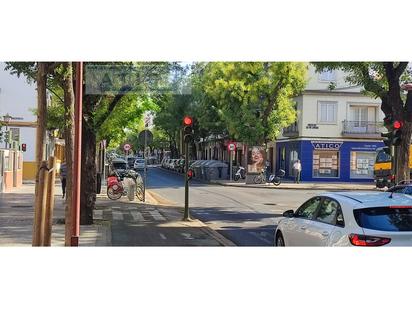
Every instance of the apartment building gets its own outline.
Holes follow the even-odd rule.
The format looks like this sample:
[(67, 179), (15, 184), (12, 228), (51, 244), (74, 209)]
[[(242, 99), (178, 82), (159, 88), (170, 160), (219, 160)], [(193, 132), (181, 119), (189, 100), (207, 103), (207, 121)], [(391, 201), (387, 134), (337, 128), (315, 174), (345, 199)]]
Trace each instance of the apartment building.
[(380, 108), (380, 100), (363, 95), (360, 87), (354, 87), (345, 82), (345, 73), (338, 70), (316, 73), (314, 67), (309, 64), (308, 71), (308, 82), (305, 90), (302, 95), (296, 98), (298, 119), (295, 124), (284, 129), (282, 134), (275, 143), (271, 158), (277, 169), (282, 168), (286, 170), (286, 177), (293, 178), (292, 165), (297, 159), (301, 159), (302, 167), (301, 180), (307, 181), (365, 182), (373, 180), (373, 168), (376, 148), (384, 146), (381, 140), (382, 123), (384, 115)]

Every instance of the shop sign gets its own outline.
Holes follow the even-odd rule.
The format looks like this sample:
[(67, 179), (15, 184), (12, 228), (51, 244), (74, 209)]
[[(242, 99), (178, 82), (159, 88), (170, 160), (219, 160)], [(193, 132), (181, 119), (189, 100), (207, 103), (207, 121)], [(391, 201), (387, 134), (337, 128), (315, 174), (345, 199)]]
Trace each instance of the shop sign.
[(338, 151), (343, 143), (344, 142), (334, 142), (316, 141), (311, 141), (312, 145), (315, 150), (334, 150)]

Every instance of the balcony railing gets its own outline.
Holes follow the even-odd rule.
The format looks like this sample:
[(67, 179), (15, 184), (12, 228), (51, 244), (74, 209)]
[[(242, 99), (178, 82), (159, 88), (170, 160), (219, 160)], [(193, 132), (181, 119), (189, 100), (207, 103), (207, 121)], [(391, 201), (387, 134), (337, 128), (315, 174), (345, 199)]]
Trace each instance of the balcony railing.
[(343, 120), (343, 126), (342, 135), (346, 136), (361, 137), (381, 137), (381, 132), (384, 132), (383, 122), (358, 121), (349, 121), (345, 120), (344, 122)]
[(294, 136), (298, 136), (299, 132), (297, 123), (295, 123), (283, 129), (283, 136), (287, 136), (289, 137)]

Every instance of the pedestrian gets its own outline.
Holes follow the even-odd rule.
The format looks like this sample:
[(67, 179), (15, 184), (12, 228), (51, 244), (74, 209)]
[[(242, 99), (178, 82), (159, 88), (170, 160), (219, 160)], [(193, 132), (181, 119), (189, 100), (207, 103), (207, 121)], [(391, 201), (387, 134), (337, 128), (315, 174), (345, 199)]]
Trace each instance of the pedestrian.
[(65, 198), (66, 189), (66, 185), (67, 169), (66, 164), (67, 163), (63, 162), (60, 167), (60, 176), (62, 187), (62, 198)]
[(302, 168), (299, 158), (293, 165), (293, 169), (295, 177), (295, 183), (299, 183), (300, 181), (300, 176)]

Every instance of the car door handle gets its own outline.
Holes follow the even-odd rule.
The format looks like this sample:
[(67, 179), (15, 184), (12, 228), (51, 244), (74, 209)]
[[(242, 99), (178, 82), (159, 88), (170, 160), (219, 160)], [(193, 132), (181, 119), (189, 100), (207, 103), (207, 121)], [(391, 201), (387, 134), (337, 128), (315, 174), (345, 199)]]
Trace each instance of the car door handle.
[(301, 226), (300, 229), (305, 230), (306, 230), (307, 226), (303, 225), (305, 226)]
[(323, 230), (322, 235), (326, 237), (329, 236), (329, 232), (325, 231), (324, 232)]

